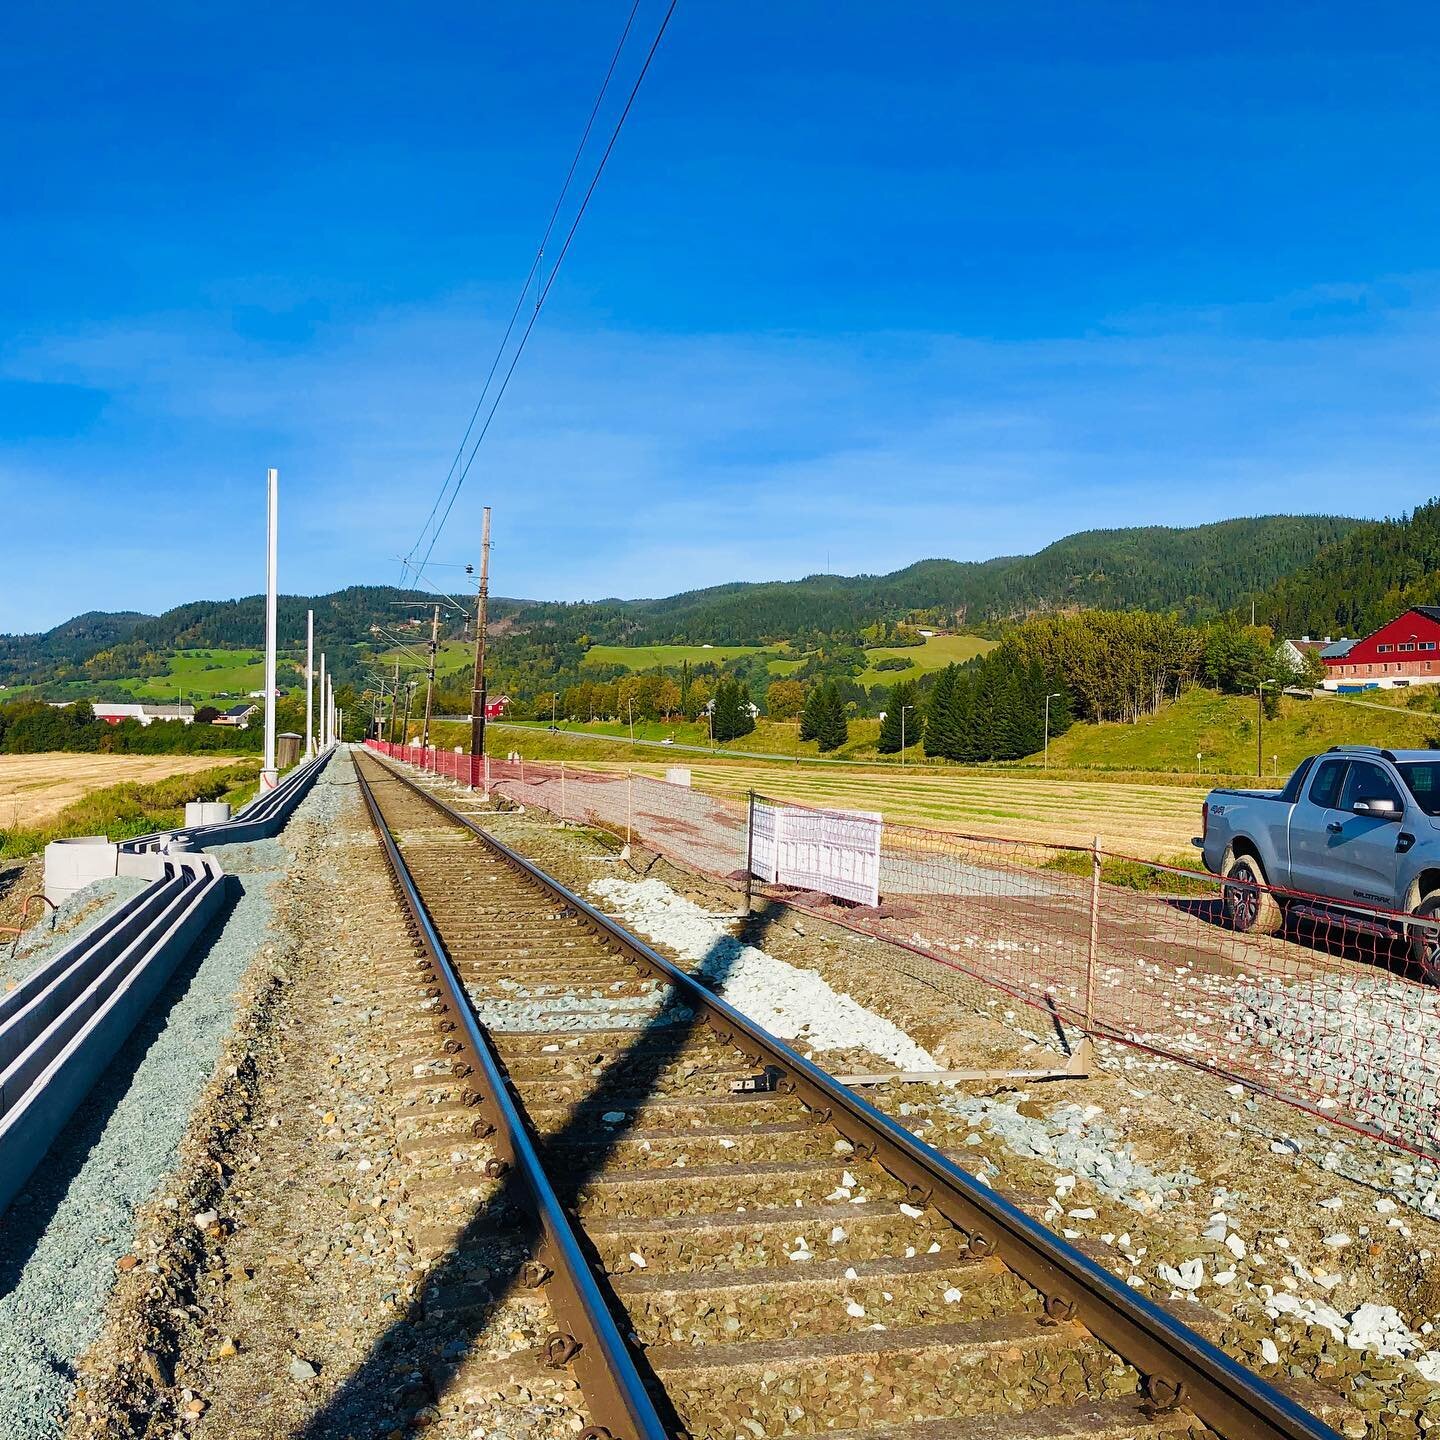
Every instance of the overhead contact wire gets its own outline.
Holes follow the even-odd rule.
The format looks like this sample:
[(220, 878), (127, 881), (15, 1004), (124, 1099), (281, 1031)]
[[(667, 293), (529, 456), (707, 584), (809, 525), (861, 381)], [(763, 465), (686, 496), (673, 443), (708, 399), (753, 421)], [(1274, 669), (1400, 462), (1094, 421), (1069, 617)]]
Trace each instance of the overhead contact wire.
[[(530, 284), (542, 267), (545, 247), (551, 235), (589, 139), (597, 116), (632, 28), (641, 0), (633, 0), (632, 6), (587, 120), (533, 260), (521, 287), (503, 336), (454, 458), (416, 545), (405, 559), (407, 568), (435, 518), (460, 461), (513, 332), (517, 319), (529, 293)], [(537, 311), (544, 299), (541, 295), (536, 302)], [(431, 551), (439, 531), (429, 542)], [(426, 559), (422, 564), (429, 562), (430, 549), (426, 552)]]
[(465, 479), (483, 442), (540, 313), (620, 134), (679, 1), (671, 0), (603, 154), (565, 238), (558, 256), (541, 292), (483, 426), (460, 473), (431, 542), (431, 549), (442, 531)]

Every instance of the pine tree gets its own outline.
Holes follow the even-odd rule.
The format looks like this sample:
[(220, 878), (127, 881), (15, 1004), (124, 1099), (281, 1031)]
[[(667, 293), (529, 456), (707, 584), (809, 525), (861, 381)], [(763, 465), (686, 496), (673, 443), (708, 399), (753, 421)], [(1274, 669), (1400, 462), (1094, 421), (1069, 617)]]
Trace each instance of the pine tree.
[(825, 688), (826, 692), (820, 714), (819, 729), (817, 734), (818, 748), (822, 753), (840, 748), (848, 739), (848, 726), (838, 686), (833, 682), (828, 682)]
[(916, 686), (911, 681), (900, 681), (891, 689), (877, 744), (878, 752), (885, 754), (898, 753), (902, 747), (902, 738), (906, 748), (920, 742), (923, 736), (924, 722)]
[(806, 696), (801, 715), (799, 737), (801, 741), (816, 739), (819, 733), (820, 719), (824, 701), (823, 693), (824, 682), (810, 688)]
[(927, 757), (938, 758), (953, 758), (957, 740), (954, 713), (955, 692), (958, 676), (957, 666), (951, 664), (941, 671), (931, 691), (925, 718), (924, 746)]
[(723, 679), (718, 683), (715, 693), (715, 703), (713, 715), (713, 733), (716, 743), (722, 744), (743, 735), (753, 728), (753, 722), (741, 697), (741, 688), (733, 679)]
[(748, 684), (742, 682), (739, 687), (738, 696), (738, 723), (739, 727), (735, 733), (735, 738), (751, 733), (755, 730), (756, 726), (751, 697)]

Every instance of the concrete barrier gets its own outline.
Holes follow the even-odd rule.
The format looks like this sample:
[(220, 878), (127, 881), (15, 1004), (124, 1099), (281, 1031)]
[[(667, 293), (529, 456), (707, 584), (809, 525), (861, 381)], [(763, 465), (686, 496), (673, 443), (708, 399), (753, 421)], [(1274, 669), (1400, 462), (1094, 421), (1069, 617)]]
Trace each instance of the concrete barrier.
[(18, 1194), (74, 1112), (222, 906), (229, 882), (218, 860), (200, 848), (267, 838), (279, 832), (333, 754), (327, 751), (291, 771), (276, 788), (257, 797), (233, 819), (112, 844), (102, 837), (47, 848), (47, 893), (50, 887), (50, 849), (56, 849), (56, 881), (72, 885), (67, 894), (101, 875), (133, 874), (152, 880), (146, 889), (118, 906), (83, 935), (63, 947), (0, 999), (0, 1215)]

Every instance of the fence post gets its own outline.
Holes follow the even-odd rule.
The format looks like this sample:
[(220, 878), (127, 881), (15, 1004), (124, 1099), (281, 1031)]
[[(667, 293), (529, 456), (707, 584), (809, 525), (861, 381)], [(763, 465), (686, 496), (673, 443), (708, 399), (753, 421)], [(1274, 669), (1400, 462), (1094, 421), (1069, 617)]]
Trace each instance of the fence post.
[(566, 792), (566, 775), (565, 762), (560, 761), (560, 783), (561, 819), (562, 824), (566, 823), (567, 817)]
[(744, 913), (747, 920), (751, 913), (753, 897), (753, 847), (755, 804), (755, 793), (752, 788), (748, 793), (747, 818), (746, 872), (745, 883), (745, 908)]
[(629, 860), (632, 840), (633, 820), (633, 770), (627, 768), (627, 812), (625, 845), (622, 854), (622, 858)]
[(1097, 835), (1093, 838), (1092, 853), (1089, 932), (1085, 981), (1084, 1028), (1087, 1035), (1093, 1031), (1094, 1017), (1095, 969), (1098, 949), (1101, 866), (1101, 837)]
[(488, 804), (491, 786), (490, 758), (487, 754), (482, 757), (483, 769), (483, 786), (482, 799)]

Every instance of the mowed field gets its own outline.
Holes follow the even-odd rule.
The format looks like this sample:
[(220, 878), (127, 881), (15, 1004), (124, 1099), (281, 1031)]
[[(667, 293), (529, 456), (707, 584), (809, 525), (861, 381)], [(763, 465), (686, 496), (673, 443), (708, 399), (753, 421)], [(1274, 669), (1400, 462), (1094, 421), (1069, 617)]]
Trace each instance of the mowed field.
[(228, 757), (212, 755), (162, 755), (150, 756), (58, 753), (30, 755), (0, 755), (0, 828), (34, 827), (53, 818), (67, 805), (91, 791), (127, 782), (150, 782), (174, 775), (214, 769)]
[[(1199, 831), (1202, 788), (1004, 775), (897, 774), (893, 771), (788, 769), (776, 764), (747, 765), (742, 762), (693, 762), (677, 755), (677, 763), (689, 763), (695, 788), (738, 799), (750, 790), (807, 805), (878, 811), (889, 820), (932, 828), (1013, 839), (1088, 846), (1098, 833), (1107, 851), (1138, 858), (1198, 863), (1198, 853), (1188, 843)], [(664, 767), (637, 763), (635, 770), (663, 776)]]
[[(868, 690), (877, 685), (892, 686), (899, 680), (914, 679), (923, 673), (941, 669), (952, 663), (963, 663), (994, 648), (998, 642), (973, 635), (944, 635), (930, 637), (921, 646), (877, 648), (866, 651), (867, 669), (857, 677), (857, 682)], [(887, 659), (900, 659), (910, 662), (905, 669), (876, 670), (876, 664)]]
[(665, 645), (629, 646), (596, 644), (586, 652), (583, 663), (587, 666), (622, 666), (633, 671), (653, 670), (658, 666), (673, 670), (688, 660), (692, 665), (708, 661), (718, 664), (731, 659), (761, 653), (762, 646), (695, 645)]
[(250, 690), (262, 687), (264, 682), (264, 656), (259, 650), (177, 650), (170, 654), (167, 674), (118, 682), (140, 701), (174, 701), (183, 693), (187, 700), (199, 703), (221, 694), (243, 696)]

